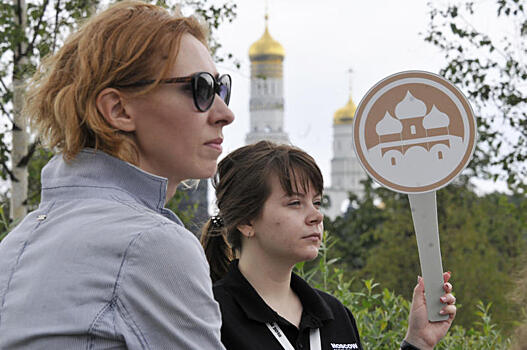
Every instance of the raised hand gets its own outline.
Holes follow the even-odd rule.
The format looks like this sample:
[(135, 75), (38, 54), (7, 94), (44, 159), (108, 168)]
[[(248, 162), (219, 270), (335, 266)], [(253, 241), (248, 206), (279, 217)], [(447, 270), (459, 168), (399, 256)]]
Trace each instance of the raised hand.
[(455, 297), (451, 294), (452, 290), (452, 285), (448, 282), (451, 276), (450, 272), (443, 273), (444, 281), (444, 286), (445, 294), (440, 298), (442, 303), (445, 304), (440, 313), (449, 315), (448, 319), (444, 321), (434, 322), (429, 322), (427, 314), (424, 283), (422, 278), (418, 276), (418, 283), (414, 290), (412, 302), (409, 317), (409, 327), (405, 339), (409, 343), (422, 350), (433, 349), (436, 344), (444, 337), (449, 329), (456, 314)]

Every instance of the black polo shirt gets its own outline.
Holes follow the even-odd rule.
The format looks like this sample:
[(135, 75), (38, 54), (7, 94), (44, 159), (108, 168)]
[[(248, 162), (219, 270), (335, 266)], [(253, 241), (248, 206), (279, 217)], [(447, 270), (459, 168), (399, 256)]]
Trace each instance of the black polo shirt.
[(312, 288), (299, 276), (292, 274), (291, 287), (298, 296), (303, 306), (303, 310), (300, 323), (298, 328), (282, 317), (269, 307), (240, 272), (238, 268), (238, 261), (234, 261), (231, 265), (228, 274), (213, 285), (214, 296), (220, 305), (222, 317), (221, 339), (227, 350), (282, 350), (282, 347), (267, 327), (266, 323), (276, 322), (296, 350), (310, 350), (309, 335), (311, 328), (319, 328), (322, 345), (322, 350), (362, 349), (355, 321), (350, 311), (334, 297), (326, 293)]

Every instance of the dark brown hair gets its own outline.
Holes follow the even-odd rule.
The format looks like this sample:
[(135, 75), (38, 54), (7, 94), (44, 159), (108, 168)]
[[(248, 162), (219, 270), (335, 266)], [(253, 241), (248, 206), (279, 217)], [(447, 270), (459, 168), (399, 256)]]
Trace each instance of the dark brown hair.
[(211, 268), (211, 275), (213, 282), (221, 278), (226, 272), (230, 262), (241, 248), (241, 232), (236, 228), (240, 225), (246, 224), (260, 215), (265, 202), (271, 193), (270, 180), (271, 175), (277, 176), (284, 191), (289, 195), (300, 191), (306, 192), (311, 185), (316, 192), (322, 194), (323, 188), (323, 178), (320, 170), (313, 158), (299, 148), (288, 145), (280, 145), (267, 141), (261, 141), (257, 143), (242, 147), (232, 152), (219, 162), (216, 175), (213, 180), (219, 212), (217, 217), (221, 218), (222, 224), (214, 223), (210, 220), (205, 224), (201, 237), (201, 241)]
[(77, 31), (70, 35), (60, 50), (43, 60), (29, 85), (25, 108), (25, 113), (31, 121), (33, 127), (38, 130), (42, 141), (52, 148), (56, 148), (63, 153), (65, 159), (73, 159), (83, 147), (90, 147), (100, 149), (109, 154), (137, 165), (137, 149), (132, 135), (118, 131), (108, 123), (97, 109), (96, 104), (97, 95), (105, 88), (132, 84), (142, 80), (156, 79), (155, 83), (140, 89), (137, 94), (145, 93), (154, 89), (169, 70), (175, 61), (181, 38), (185, 34), (191, 34), (206, 46), (207, 30), (196, 18), (184, 17), (179, 13), (171, 14), (164, 8), (139, 1), (122, 1), (86, 21)]

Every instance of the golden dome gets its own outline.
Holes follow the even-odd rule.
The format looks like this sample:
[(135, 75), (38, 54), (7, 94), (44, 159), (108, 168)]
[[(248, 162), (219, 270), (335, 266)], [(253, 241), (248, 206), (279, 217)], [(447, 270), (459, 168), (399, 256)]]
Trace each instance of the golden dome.
[(252, 44), (249, 50), (249, 56), (251, 60), (256, 60), (264, 58), (268, 58), (270, 56), (277, 56), (282, 59), (285, 55), (284, 49), (280, 43), (273, 39), (269, 33), (267, 25), (266, 26), (265, 31), (261, 38)]
[(334, 115), (334, 124), (351, 124), (353, 120), (354, 115), (357, 108), (351, 96), (347, 104), (343, 107), (337, 110)]

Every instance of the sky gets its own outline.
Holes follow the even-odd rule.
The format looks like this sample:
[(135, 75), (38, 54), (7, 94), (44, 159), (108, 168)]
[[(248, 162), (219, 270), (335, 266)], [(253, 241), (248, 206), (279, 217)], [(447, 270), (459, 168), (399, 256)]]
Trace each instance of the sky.
[[(330, 185), (333, 131), (333, 116), (336, 110), (345, 106), (351, 93), (356, 105), (372, 86), (389, 75), (406, 70), (421, 70), (437, 73), (445, 62), (444, 55), (439, 49), (424, 41), (430, 18), (429, 14), (430, 8), (425, 0), (407, 0), (403, 1), (377, 0), (362, 1), (350, 0), (327, 0), (323, 2), (311, 0), (267, 0), (269, 18), (268, 24), (270, 35), (285, 48), (284, 73), (284, 129), (289, 135), (292, 144), (300, 147), (313, 156), (322, 170), (326, 185)], [(230, 106), (236, 117), (234, 123), (224, 129), (224, 154), (244, 145), (246, 135), (249, 130), (250, 64), (248, 53), (249, 47), (263, 35), (265, 24), (266, 0), (237, 0), (237, 18), (231, 23), (223, 24), (216, 36), (225, 51), (231, 53), (242, 63), (239, 70), (229, 63), (219, 63), (217, 67), (220, 73), (230, 73), (233, 79), (233, 88)], [(481, 12), (473, 21), (482, 29), (491, 29), (490, 17)], [(483, 11), (486, 4), (491, 5), (490, 0), (483, 0)], [(435, 5), (448, 3), (435, 0)]]

